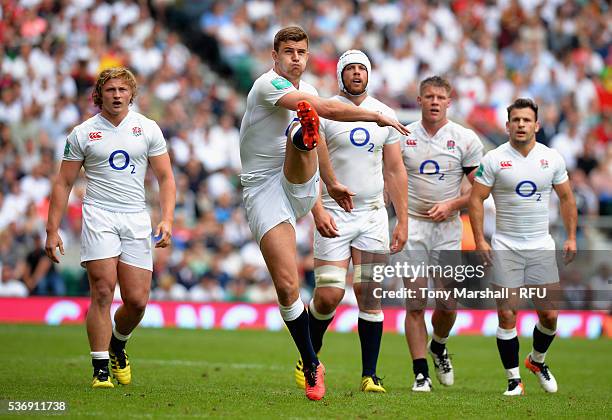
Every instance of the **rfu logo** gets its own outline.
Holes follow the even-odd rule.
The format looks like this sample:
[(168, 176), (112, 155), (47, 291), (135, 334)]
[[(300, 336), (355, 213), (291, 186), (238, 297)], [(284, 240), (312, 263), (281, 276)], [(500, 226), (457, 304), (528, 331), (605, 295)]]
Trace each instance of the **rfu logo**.
[(501, 161), (500, 164), (501, 169), (507, 169), (512, 168), (512, 161), (510, 160), (506, 160), (508, 161)]
[(456, 144), (454, 140), (450, 139), (447, 142), (447, 150), (454, 153)]
[(417, 145), (417, 140), (415, 139), (407, 139), (406, 141), (406, 145), (409, 147), (416, 147)]
[(96, 132), (90, 132), (88, 136), (89, 136), (89, 139), (93, 141), (97, 140), (101, 140), (102, 138), (102, 132), (98, 131)]
[(137, 137), (142, 135), (142, 129), (139, 127), (133, 127), (132, 130), (133, 135)]
[(540, 160), (541, 168), (542, 169), (547, 169), (549, 166), (549, 164), (547, 160), (546, 159), (542, 159)]

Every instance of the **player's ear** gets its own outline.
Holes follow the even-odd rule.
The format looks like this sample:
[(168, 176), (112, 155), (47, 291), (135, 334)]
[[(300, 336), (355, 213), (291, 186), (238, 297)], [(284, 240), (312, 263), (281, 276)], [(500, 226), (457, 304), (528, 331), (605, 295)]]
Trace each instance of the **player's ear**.
[(509, 121), (506, 121), (505, 125), (506, 131), (507, 132), (509, 133), (510, 129), (509, 131)]
[(274, 48), (271, 52), (271, 55), (274, 62), (277, 63), (278, 61), (278, 54), (276, 50), (275, 52)]
[(535, 127), (535, 132), (537, 133), (539, 131), (540, 127), (539, 121), (538, 123), (536, 120)]
[(420, 95), (418, 96), (417, 97), (417, 103), (420, 107), (422, 104), (422, 99)]

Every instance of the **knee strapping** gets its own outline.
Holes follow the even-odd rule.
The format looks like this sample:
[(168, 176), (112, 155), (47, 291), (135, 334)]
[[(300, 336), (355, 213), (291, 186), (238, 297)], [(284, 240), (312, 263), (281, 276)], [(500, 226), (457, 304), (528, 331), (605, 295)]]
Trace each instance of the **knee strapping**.
[(334, 287), (339, 288), (345, 290), (346, 277), (347, 269), (331, 265), (324, 265), (314, 268), (315, 277), (315, 281), (316, 287)]
[(354, 265), (353, 282), (355, 284), (362, 283), (366, 283), (374, 281), (379, 281), (378, 278), (380, 273), (378, 267), (384, 267), (384, 263), (370, 263), (366, 264), (360, 264)]

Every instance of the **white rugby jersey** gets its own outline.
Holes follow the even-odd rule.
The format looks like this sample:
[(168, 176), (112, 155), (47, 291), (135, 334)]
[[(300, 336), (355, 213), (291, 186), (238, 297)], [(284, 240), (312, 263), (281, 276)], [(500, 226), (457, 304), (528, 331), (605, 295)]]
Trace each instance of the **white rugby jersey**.
[[(354, 210), (377, 208), (384, 206), (383, 190), (384, 186), (383, 171), (383, 146), (399, 142), (400, 133), (392, 127), (380, 127), (374, 122), (341, 122), (324, 119), (320, 119), (320, 128), (326, 139), (331, 162), (337, 179), (357, 195), (353, 196)], [(394, 111), (386, 105), (372, 97), (368, 96), (360, 105), (360, 107), (376, 111), (397, 119)], [(322, 192), (323, 206), (330, 208), (340, 208), (336, 202), (329, 196), (324, 185)], [(339, 95), (331, 98), (348, 104), (353, 103), (346, 98)]]
[(520, 240), (534, 240), (545, 239), (549, 237), (549, 200), (552, 186), (565, 183), (568, 179), (565, 163), (557, 151), (537, 142), (526, 158), (507, 142), (486, 154), (476, 174), (475, 181), (492, 188), (492, 194), (495, 202), (496, 212), (496, 235), (501, 235)]
[[(240, 154), (242, 166), (241, 182), (243, 186), (257, 185), (264, 181), (268, 176), (278, 173), (283, 167), (285, 156), (287, 129), (297, 113), (276, 105), (277, 101), (286, 94), (296, 90), (292, 83), (283, 77), (278, 75), (274, 70), (270, 70), (256, 80), (248, 95), (246, 110), (240, 129)], [(318, 96), (316, 89), (305, 81), (300, 81), (299, 90)]]
[(460, 185), (464, 175), (463, 167), (477, 167), (480, 163), (483, 151), (483, 145), (475, 132), (451, 121), (446, 124), (432, 137), (426, 132), (420, 120), (410, 124), (407, 128), (411, 133), (402, 140), (402, 151), (404, 164), (408, 175), (408, 212), (410, 216), (423, 217), (428, 218), (427, 212), (437, 203), (457, 198), (460, 193)]
[(161, 155), (167, 152), (165, 139), (157, 123), (134, 111), (130, 111), (117, 127), (99, 114), (96, 115), (74, 128), (67, 139), (64, 151), (63, 160), (83, 161), (87, 183), (84, 203), (115, 212), (138, 212), (146, 209), (144, 182), (149, 157)]

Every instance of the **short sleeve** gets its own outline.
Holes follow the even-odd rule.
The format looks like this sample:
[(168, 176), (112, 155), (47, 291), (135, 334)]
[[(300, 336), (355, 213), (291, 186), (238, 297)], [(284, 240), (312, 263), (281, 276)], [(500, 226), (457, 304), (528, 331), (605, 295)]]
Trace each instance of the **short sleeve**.
[(296, 90), (292, 83), (283, 77), (279, 76), (274, 76), (276, 77), (262, 79), (259, 85), (259, 97), (264, 103), (271, 106), (275, 106), (279, 99), (285, 95)]
[(319, 120), (319, 131), (325, 135), (325, 131), (328, 125), (328, 123), (327, 119), (320, 117)]
[(76, 161), (83, 161), (85, 158), (84, 154), (79, 143), (76, 129), (73, 129), (71, 133), (67, 137), (64, 149), (63, 156), (63, 160)]
[(495, 174), (493, 169), (491, 153), (489, 153), (482, 158), (480, 165), (476, 173), (475, 177), (475, 181), (488, 187), (493, 187), (495, 180)]
[(467, 144), (465, 153), (463, 157), (462, 163), (462, 167), (466, 167), (466, 168), (479, 166), (483, 156), (483, 147), (482, 143), (479, 138), (474, 132), (470, 130)]
[(152, 131), (148, 150), (148, 157), (161, 155), (167, 152), (166, 142), (162, 132), (158, 124), (152, 121), (151, 130)]
[[(387, 127), (388, 131), (388, 135), (384, 143), (384, 145), (392, 144), (396, 143), (400, 141), (401, 137), (400, 133), (394, 128), (392, 127)], [(384, 113), (386, 114), (393, 118), (397, 120), (397, 116), (396, 116), (395, 112), (391, 111), (390, 113)]]
[(568, 180), (568, 176), (565, 162), (562, 156), (558, 153), (556, 153), (556, 161), (554, 169), (553, 180), (553, 185), (558, 185), (563, 183)]

